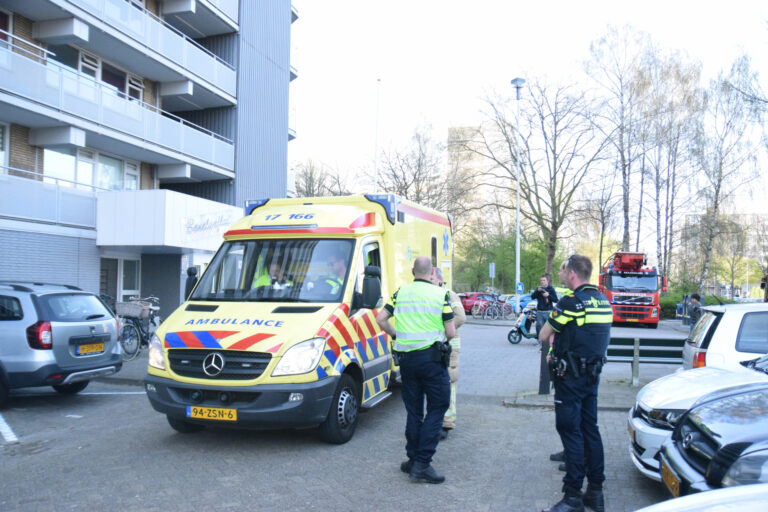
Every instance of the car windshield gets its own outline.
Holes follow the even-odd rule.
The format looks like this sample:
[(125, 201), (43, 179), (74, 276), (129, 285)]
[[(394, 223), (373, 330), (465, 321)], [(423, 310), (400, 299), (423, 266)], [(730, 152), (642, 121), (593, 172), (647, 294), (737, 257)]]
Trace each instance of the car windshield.
[(658, 288), (658, 279), (656, 275), (648, 276), (610, 274), (606, 281), (606, 287), (610, 290), (615, 291), (638, 292), (655, 292)]
[(710, 311), (703, 311), (702, 315), (691, 331), (687, 342), (697, 347), (701, 347), (712, 324), (716, 320), (716, 315)]
[(747, 361), (743, 361), (741, 364), (748, 368), (754, 369), (755, 371), (759, 371), (764, 373), (768, 373), (768, 354), (760, 357), (759, 358)]
[(41, 317), (49, 321), (70, 322), (80, 322), (96, 320), (101, 320), (112, 317), (112, 314), (100, 300), (94, 295), (86, 293), (58, 293), (41, 295), (38, 299), (38, 303), (43, 311)]
[(341, 300), (349, 269), (353, 245), (353, 240), (303, 239), (284, 240), (249, 240), (225, 242), (203, 275), (190, 300), (270, 301), (277, 302), (337, 302)]

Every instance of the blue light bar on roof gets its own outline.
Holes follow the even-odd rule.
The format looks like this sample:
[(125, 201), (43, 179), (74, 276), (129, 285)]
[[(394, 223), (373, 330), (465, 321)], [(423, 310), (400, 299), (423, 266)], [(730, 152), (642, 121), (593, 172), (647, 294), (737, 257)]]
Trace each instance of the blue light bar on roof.
[(365, 196), (369, 201), (377, 203), (384, 207), (389, 222), (394, 225), (396, 221), (397, 211), (397, 206), (399, 201), (399, 197), (393, 194), (365, 194)]
[(265, 199), (247, 200), (245, 201), (244, 208), (245, 216), (249, 216), (253, 210), (266, 204), (269, 200), (269, 198), (263, 198)]

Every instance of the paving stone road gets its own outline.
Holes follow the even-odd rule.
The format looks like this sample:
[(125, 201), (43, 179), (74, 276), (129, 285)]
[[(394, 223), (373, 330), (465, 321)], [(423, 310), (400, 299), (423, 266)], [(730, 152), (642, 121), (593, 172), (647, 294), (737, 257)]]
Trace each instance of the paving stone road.
[[(19, 439), (19, 443), (0, 442), (0, 510), (123, 510), (127, 511), (224, 510), (341, 510), (536, 511), (559, 500), (562, 475), (547, 456), (559, 448), (550, 396), (538, 396), (538, 345), (528, 340), (512, 346), (506, 340), (506, 325), (467, 324), (463, 329), (457, 429), (439, 446), (434, 465), (448, 477), (443, 485), (411, 484), (398, 467), (404, 456), (404, 411), (397, 388), (392, 398), (362, 415), (355, 437), (346, 445), (332, 446), (321, 443), (314, 431), (257, 432), (211, 428), (193, 435), (177, 434), (150, 406), (139, 385), (145, 372), (146, 354), (113, 377), (92, 383), (81, 396), (63, 397), (49, 391), (24, 390), (0, 412)], [(638, 388), (632, 388), (629, 364), (608, 364), (601, 385), (599, 421), (606, 449), (606, 502), (608, 511), (631, 511), (667, 498), (660, 485), (643, 477), (634, 469), (627, 452), (626, 413)], [(641, 367), (641, 384), (675, 370), (673, 366), (655, 365)]]

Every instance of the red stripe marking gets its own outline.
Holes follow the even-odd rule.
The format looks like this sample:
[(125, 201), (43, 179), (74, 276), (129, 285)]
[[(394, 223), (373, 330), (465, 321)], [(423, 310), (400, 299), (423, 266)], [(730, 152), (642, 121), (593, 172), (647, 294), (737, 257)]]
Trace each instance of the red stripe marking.
[(200, 340), (195, 336), (193, 332), (189, 331), (183, 332), (177, 332), (177, 334), (184, 343), (188, 348), (204, 348), (204, 346)]
[(366, 227), (375, 226), (376, 220), (374, 212), (369, 212), (361, 216), (348, 226), (351, 228), (361, 228)]
[(328, 233), (345, 234), (354, 233), (355, 231), (349, 228), (333, 227), (320, 227), (312, 229), (286, 229), (264, 230), (253, 230), (249, 229), (239, 230), (231, 230), (225, 233), (224, 236), (251, 235), (289, 234), (294, 233)]
[(339, 317), (333, 316), (330, 319), (330, 320), (342, 336), (349, 349), (354, 349), (354, 344), (352, 338), (348, 330)]
[(367, 349), (367, 340), (368, 336), (366, 336), (361, 326), (361, 322), (357, 321), (353, 321), (353, 324), (356, 330), (358, 337), (359, 341), (362, 343), (364, 350)]
[(274, 336), (274, 334), (264, 333), (257, 333), (257, 334), (250, 336), (238, 341), (229, 347), (227, 348), (230, 350), (246, 350), (257, 343), (263, 340)]
[[(362, 317), (370, 332), (372, 336), (374, 336), (378, 333), (378, 329), (374, 327), (373, 322), (372, 322), (370, 317), (374, 315), (370, 314), (370, 315), (367, 314)], [(378, 327), (378, 324), (375, 325)]]
[(241, 331), (209, 331), (210, 334), (216, 339), (222, 339), (232, 335), (235, 334), (239, 333)]
[(450, 223), (447, 218), (437, 215), (433, 213), (427, 212), (405, 204), (398, 205), (398, 210), (411, 215), (415, 217), (434, 222), (450, 227)]
[(333, 337), (329, 337), (328, 339), (327, 337), (327, 344), (331, 349), (334, 353), (337, 358), (338, 358), (341, 352), (339, 345)]
[(349, 312), (349, 307), (346, 303), (342, 303), (339, 307), (344, 313), (344, 314), (348, 316)]
[(282, 343), (279, 344), (269, 349), (267, 349), (267, 352), (273, 353), (277, 353), (282, 346), (284, 344)]

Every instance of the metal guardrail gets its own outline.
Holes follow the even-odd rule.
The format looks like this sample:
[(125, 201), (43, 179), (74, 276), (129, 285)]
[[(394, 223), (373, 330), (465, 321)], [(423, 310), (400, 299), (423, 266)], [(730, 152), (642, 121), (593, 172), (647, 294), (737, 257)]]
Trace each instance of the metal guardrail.
[(682, 352), (685, 338), (645, 338), (635, 337), (631, 338), (621, 337), (612, 337), (608, 345), (607, 362), (617, 362), (632, 363), (632, 386), (637, 386), (639, 382), (639, 363), (658, 364), (682, 364)]

